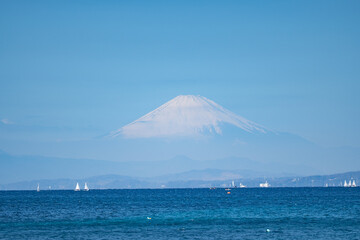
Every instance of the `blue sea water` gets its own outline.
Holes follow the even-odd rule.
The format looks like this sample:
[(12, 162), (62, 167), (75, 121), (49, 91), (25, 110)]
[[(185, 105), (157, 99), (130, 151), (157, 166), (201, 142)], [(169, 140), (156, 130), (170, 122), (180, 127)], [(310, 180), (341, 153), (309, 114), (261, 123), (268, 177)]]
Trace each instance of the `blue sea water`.
[(0, 191), (0, 239), (302, 239), (360, 239), (360, 188), (272, 188), (264, 189), (233, 189), (229, 195), (224, 189), (211, 190), (207, 189), (107, 190), (92, 190), (88, 192), (60, 191)]

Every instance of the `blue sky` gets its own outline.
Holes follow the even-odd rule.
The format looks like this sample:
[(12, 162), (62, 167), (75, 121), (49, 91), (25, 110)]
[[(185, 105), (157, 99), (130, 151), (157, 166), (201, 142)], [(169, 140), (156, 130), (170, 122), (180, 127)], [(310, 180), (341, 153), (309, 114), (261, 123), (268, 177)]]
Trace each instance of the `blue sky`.
[(349, 146), (360, 147), (360, 60), (360, 1), (89, 1), (4, 1), (0, 1), (0, 111), (1, 127), (0, 148), (15, 153), (21, 153), (25, 141), (54, 141), (96, 137), (123, 126), (180, 94), (197, 94), (207, 97), (238, 114), (272, 129), (294, 133), (323, 146)]

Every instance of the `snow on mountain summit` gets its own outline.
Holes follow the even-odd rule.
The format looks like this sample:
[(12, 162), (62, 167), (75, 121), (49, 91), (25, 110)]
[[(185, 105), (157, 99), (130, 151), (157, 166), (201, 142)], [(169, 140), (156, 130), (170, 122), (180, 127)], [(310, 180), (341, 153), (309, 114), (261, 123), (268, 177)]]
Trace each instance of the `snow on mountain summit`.
[(202, 96), (186, 95), (180, 95), (171, 100), (149, 113), (129, 124), (111, 133), (112, 137), (121, 136), (128, 138), (141, 138), (162, 137), (185, 136), (192, 136), (201, 135), (207, 132), (221, 134), (221, 124), (224, 123), (230, 124), (249, 132), (266, 132), (265, 128), (255, 123), (235, 114), (212, 101)]

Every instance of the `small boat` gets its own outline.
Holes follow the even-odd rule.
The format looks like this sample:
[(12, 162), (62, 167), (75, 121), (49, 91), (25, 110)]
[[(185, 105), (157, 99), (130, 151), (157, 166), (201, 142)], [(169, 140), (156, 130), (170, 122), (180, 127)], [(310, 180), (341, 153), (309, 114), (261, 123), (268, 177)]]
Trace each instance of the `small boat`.
[(39, 184), (37, 186), (37, 192), (39, 192), (40, 191)]
[(89, 189), (86, 182), (85, 181), (84, 191), (89, 191)]
[(225, 191), (230, 191), (231, 189), (230, 188), (226, 188)]
[(246, 186), (241, 183), (240, 183), (239, 187), (242, 188), (246, 188)]
[(236, 187), (234, 181), (232, 181), (232, 186), (233, 188)]
[(267, 188), (271, 185), (266, 181), (265, 183), (261, 183), (258, 185), (262, 188)]
[(79, 183), (77, 183), (76, 186), (75, 191), (80, 191)]

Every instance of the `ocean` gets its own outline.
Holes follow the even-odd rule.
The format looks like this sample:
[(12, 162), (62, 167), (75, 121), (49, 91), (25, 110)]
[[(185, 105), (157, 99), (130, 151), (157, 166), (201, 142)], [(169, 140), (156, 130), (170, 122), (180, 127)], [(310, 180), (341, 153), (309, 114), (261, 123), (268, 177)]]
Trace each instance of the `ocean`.
[(252, 188), (232, 189), (230, 195), (223, 189), (150, 189), (128, 190), (94, 190), (77, 192), (73, 191), (0, 191), (0, 239), (302, 239), (360, 239), (360, 188), (332, 188)]

